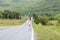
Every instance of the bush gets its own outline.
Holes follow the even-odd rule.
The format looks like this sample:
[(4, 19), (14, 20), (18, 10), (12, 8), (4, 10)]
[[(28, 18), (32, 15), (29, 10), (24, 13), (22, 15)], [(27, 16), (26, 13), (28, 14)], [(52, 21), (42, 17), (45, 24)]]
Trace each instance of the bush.
[(42, 23), (40, 24), (44, 25), (47, 25), (48, 20), (47, 16), (39, 16), (34, 20), (36, 24)]
[(37, 24), (41, 23), (38, 21), (40, 21), (39, 17), (38, 17), (34, 19), (34, 22)]
[(53, 23), (49, 21), (47, 24), (48, 25), (53, 25)]
[(33, 14), (34, 22), (37, 24), (39, 24), (39, 19), (37, 15), (35, 14)]
[(47, 25), (48, 20), (47, 16), (39, 16), (39, 22), (43, 25)]
[(11, 11), (7, 10), (2, 11), (4, 12), (0, 12), (0, 17), (7, 19), (21, 19), (20, 14), (20, 12)]
[(54, 18), (56, 21), (57, 19), (60, 24), (60, 14), (58, 14), (54, 16)]

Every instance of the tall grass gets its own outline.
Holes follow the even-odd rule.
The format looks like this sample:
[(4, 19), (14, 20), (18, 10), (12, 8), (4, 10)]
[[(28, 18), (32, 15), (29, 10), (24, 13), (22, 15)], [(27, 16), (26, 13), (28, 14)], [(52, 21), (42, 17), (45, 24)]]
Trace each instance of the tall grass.
[[(37, 40), (60, 40), (60, 36), (59, 36), (56, 34), (55, 34), (53, 30), (50, 30), (50, 27), (43, 26), (40, 24), (35, 24), (33, 21), (33, 26), (37, 36), (36, 35)], [(48, 30), (48, 28), (49, 28), (49, 29)]]
[(14, 26), (23, 24), (23, 23), (28, 19), (24, 18), (19, 20), (13, 19), (0, 19), (0, 27), (3, 26)]

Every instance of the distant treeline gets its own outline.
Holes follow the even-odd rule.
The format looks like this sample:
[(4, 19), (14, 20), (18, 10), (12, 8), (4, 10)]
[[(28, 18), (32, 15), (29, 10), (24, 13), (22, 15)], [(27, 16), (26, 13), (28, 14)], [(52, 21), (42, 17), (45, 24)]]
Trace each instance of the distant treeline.
[(11, 11), (7, 10), (3, 10), (5, 11), (0, 11), (0, 19), (21, 19), (20, 12)]
[(39, 15), (37, 14), (33, 14), (34, 22), (37, 24), (41, 23), (43, 25), (51, 24), (51, 25), (53, 24), (48, 22), (52, 20), (54, 21), (54, 20), (58, 21), (59, 25), (60, 23), (60, 13), (51, 13), (53, 14), (49, 13), (44, 13), (40, 14)]

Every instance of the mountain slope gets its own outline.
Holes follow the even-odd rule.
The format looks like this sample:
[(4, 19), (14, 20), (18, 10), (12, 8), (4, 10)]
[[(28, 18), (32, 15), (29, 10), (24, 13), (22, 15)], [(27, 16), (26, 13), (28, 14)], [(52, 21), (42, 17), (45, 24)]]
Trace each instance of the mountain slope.
[(53, 13), (60, 13), (60, 0), (0, 0), (0, 10), (2, 10), (6, 9), (19, 11), (22, 13), (26, 14), (37, 13), (44, 13), (48, 12)]

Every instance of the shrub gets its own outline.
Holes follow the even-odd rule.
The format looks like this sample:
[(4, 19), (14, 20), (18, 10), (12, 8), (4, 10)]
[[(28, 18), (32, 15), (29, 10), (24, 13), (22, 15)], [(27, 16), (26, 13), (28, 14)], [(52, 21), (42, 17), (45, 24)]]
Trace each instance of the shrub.
[(57, 19), (60, 24), (60, 14), (58, 14), (54, 16), (54, 18), (56, 21)]
[(47, 25), (48, 20), (47, 16), (39, 16), (34, 20), (36, 24), (42, 23), (40, 24), (44, 25)]
[(39, 22), (43, 25), (47, 25), (48, 20), (47, 16), (39, 16)]
[(53, 23), (49, 21), (47, 24), (48, 25), (53, 25)]
[(38, 21), (40, 21), (39, 17), (38, 17), (34, 19), (34, 22), (37, 24), (41, 23)]

